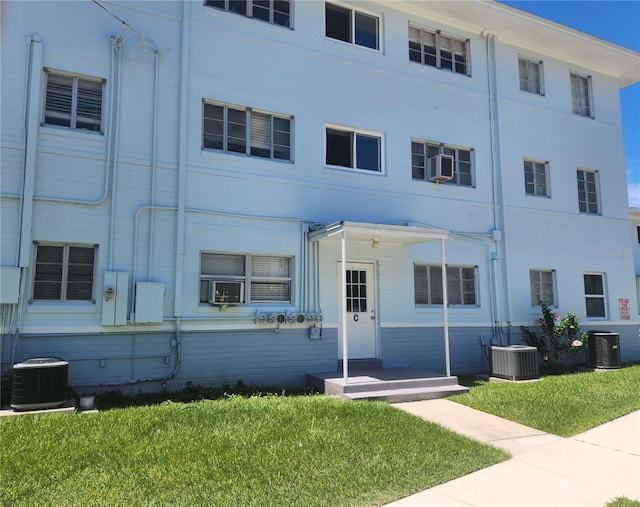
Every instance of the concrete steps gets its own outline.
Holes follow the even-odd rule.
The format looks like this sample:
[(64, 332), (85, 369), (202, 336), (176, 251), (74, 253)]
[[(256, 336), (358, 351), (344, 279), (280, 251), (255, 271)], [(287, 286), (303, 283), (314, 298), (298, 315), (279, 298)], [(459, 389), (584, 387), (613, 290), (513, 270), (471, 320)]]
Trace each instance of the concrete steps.
[(395, 368), (391, 369), (375, 368), (352, 368), (350, 362), (349, 377), (346, 383), (341, 370), (331, 372), (307, 374), (307, 385), (326, 394), (356, 400), (379, 400), (392, 403), (442, 398), (467, 392), (468, 388), (458, 385), (458, 379), (454, 376), (444, 376), (427, 371), (409, 368)]

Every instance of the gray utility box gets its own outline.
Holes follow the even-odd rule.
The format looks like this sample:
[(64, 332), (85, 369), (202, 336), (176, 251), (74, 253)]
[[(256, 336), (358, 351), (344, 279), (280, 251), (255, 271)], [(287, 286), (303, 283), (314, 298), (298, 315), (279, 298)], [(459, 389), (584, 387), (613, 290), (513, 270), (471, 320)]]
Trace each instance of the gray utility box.
[(589, 331), (587, 343), (588, 352), (589, 366), (599, 368), (619, 368), (621, 364), (619, 334), (606, 331)]
[(67, 400), (67, 394), (68, 362), (56, 357), (47, 358), (32, 358), (13, 365), (11, 407), (17, 410), (37, 410), (61, 407)]
[(492, 346), (490, 358), (491, 362), (491, 376), (513, 380), (522, 380), (539, 378), (538, 365), (537, 348), (523, 345), (511, 345), (509, 346)]

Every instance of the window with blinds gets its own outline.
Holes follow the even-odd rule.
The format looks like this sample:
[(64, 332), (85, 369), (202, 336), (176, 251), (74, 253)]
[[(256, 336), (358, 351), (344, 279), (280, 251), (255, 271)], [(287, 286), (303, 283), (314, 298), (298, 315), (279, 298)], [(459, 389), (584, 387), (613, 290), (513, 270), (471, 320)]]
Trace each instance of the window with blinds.
[(238, 14), (263, 21), (272, 24), (291, 28), (291, 13), (293, 0), (205, 0), (204, 5), (217, 9)]
[(538, 305), (543, 302), (550, 306), (555, 306), (554, 283), (555, 275), (555, 271), (551, 270), (530, 270), (530, 279), (531, 301), (532, 306)]
[(291, 161), (292, 157), (291, 143), (292, 133), (291, 126), (293, 117), (255, 111), (248, 108), (243, 108), (226, 105), (203, 102), (203, 148), (245, 154), (250, 156)]
[(33, 301), (94, 301), (95, 256), (96, 246), (80, 246), (64, 244), (56, 245), (37, 244), (36, 249), (32, 296)]
[(520, 56), (518, 60), (519, 76), (520, 90), (539, 95), (544, 95), (543, 80), (543, 70), (542, 61), (535, 61)]
[(210, 253), (201, 253), (201, 276), (200, 303), (206, 303), (209, 280), (244, 282), (246, 293), (244, 299), (250, 303), (291, 303), (292, 294), (292, 258), (284, 256)]
[(416, 62), (457, 73), (471, 76), (469, 61), (469, 40), (445, 35), (439, 31), (432, 31), (413, 26), (409, 26), (409, 60)]
[(581, 116), (593, 118), (591, 91), (591, 76), (582, 76), (571, 72), (570, 77), (570, 81), (572, 100), (572, 108), (573, 114)]
[[(478, 267), (453, 266), (447, 266), (446, 270), (447, 276), (447, 297), (449, 305), (462, 305), (477, 306), (476, 272)], [(440, 265), (428, 265), (414, 264), (414, 292), (416, 305), (443, 305), (443, 292), (442, 269)]]
[(68, 74), (57, 73), (46, 69), (47, 78), (46, 82), (44, 124), (101, 132), (101, 127), (103, 84), (105, 80), (84, 78)]

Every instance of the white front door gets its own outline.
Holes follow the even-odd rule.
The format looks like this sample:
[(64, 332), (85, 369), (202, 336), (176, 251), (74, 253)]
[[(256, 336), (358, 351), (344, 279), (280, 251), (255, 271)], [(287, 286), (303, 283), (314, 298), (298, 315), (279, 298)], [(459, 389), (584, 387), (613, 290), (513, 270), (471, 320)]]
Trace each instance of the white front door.
[(349, 359), (373, 358), (377, 357), (376, 345), (377, 341), (376, 337), (375, 288), (374, 265), (369, 263), (347, 263), (346, 280), (346, 287), (342, 289), (342, 263), (338, 263), (338, 287), (341, 287), (338, 311), (339, 334), (338, 347), (339, 359), (343, 358), (342, 318), (343, 312), (342, 304), (346, 299), (347, 355)]

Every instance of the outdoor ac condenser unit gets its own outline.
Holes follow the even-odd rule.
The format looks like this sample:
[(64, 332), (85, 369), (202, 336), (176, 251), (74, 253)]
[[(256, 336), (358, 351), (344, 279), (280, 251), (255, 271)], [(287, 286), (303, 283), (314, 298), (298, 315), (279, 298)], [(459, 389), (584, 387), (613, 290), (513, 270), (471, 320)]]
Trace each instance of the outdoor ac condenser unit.
[(491, 376), (513, 380), (521, 380), (539, 378), (537, 352), (537, 348), (521, 345), (512, 345), (508, 346), (491, 346)]
[(17, 410), (35, 410), (61, 407), (67, 400), (68, 361), (55, 357), (47, 358), (32, 358), (16, 364), (13, 367), (11, 401), (11, 407)]
[(430, 181), (438, 183), (451, 180), (454, 175), (454, 160), (452, 156), (439, 154), (428, 159), (429, 177)]

